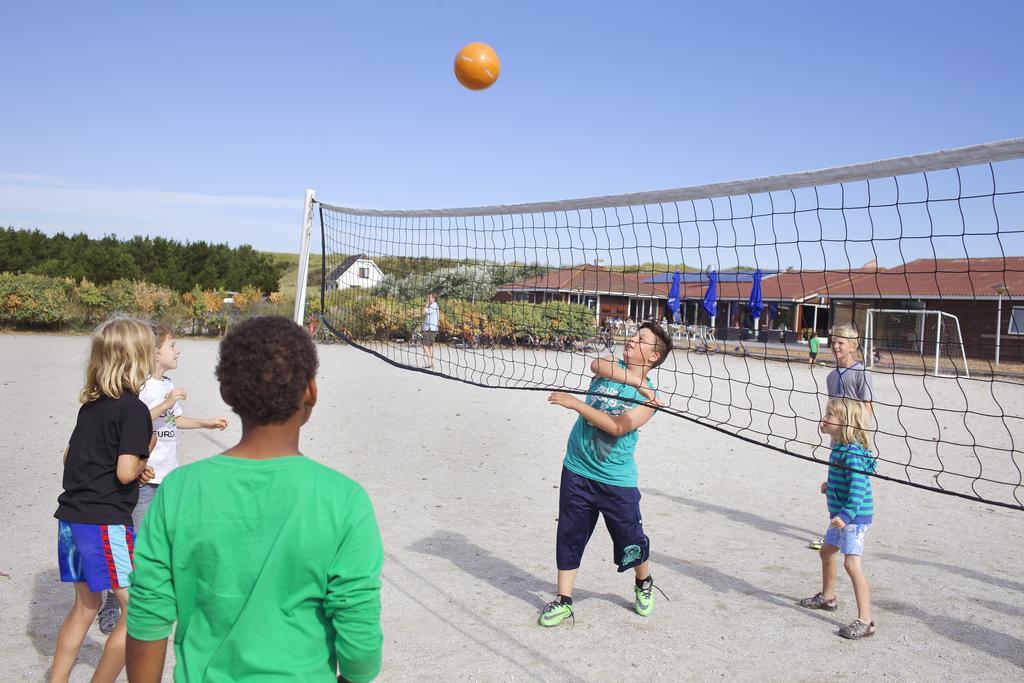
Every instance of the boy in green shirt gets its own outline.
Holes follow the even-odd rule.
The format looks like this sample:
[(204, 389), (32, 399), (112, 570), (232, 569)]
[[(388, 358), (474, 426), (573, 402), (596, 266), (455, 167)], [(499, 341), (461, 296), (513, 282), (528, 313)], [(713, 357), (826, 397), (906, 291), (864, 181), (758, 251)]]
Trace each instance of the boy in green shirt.
[(241, 418), (243, 434), (238, 444), (217, 456), (176, 469), (162, 483), (139, 530), (128, 615), (127, 671), (132, 683), (161, 680), (167, 639), (175, 621), (175, 681), (241, 681), (255, 679), (281, 681), (370, 681), (379, 673), (381, 660), (380, 577), (383, 553), (372, 506), (366, 492), (356, 482), (299, 454), (299, 433), (316, 403), (317, 350), (304, 329), (282, 317), (261, 317), (235, 325), (221, 343), (217, 372), (222, 397)]

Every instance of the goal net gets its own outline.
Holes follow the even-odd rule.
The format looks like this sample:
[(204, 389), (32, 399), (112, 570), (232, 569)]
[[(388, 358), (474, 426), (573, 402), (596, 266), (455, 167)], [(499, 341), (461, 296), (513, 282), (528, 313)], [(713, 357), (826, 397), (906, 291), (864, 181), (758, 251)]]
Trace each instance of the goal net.
[(904, 309), (867, 309), (866, 314), (866, 325), (864, 333), (864, 347), (865, 363), (868, 368), (898, 367), (920, 369), (938, 376), (955, 377), (959, 374), (969, 377), (970, 371), (959, 320), (955, 315), (939, 311)]

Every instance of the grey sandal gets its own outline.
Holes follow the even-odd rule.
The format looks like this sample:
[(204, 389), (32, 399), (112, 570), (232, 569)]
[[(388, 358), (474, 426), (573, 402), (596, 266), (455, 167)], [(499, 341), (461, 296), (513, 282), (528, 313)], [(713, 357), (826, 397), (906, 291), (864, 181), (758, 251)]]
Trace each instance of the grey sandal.
[(873, 621), (868, 624), (866, 624), (858, 619), (852, 622), (848, 625), (840, 628), (839, 635), (848, 639), (857, 639), (871, 636), (875, 634), (875, 625)]
[(809, 609), (818, 609), (831, 612), (837, 610), (837, 600), (834, 596), (831, 600), (825, 598), (821, 592), (812, 597), (799, 600), (799, 606)]

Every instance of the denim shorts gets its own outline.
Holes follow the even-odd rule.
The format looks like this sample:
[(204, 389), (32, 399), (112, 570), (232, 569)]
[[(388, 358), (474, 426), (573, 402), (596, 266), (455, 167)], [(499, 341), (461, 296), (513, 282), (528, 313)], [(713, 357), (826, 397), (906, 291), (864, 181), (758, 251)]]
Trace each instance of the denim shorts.
[(824, 537), (824, 543), (837, 547), (845, 555), (855, 555), (859, 556), (863, 554), (865, 535), (871, 524), (848, 524), (841, 529), (829, 526)]

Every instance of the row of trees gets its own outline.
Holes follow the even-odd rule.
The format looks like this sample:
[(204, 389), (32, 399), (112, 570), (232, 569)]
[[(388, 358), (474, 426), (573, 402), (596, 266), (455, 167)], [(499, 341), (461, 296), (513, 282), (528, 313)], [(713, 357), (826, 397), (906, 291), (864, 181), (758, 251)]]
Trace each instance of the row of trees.
[(440, 299), (463, 299), (473, 302), (491, 300), (502, 285), (545, 274), (549, 269), (538, 265), (475, 263), (471, 264), (450, 265), (425, 272), (407, 272), (398, 275), (386, 274), (384, 279), (375, 289), (375, 294), (401, 300), (422, 299), (429, 292), (435, 292)]
[(277, 291), (283, 268), (270, 255), (259, 252), (247, 245), (233, 248), (225, 244), (213, 244), (201, 241), (186, 243), (160, 237), (153, 238), (137, 236), (128, 240), (119, 240), (111, 235), (96, 240), (81, 233), (70, 236), (60, 233), (50, 237), (38, 230), (7, 229), (0, 229), (0, 272), (27, 273), (59, 278), (70, 278), (76, 281), (86, 280), (101, 285), (117, 280), (144, 281), (180, 292), (188, 291), (197, 286), (202, 289), (240, 291), (248, 285), (266, 293)]

